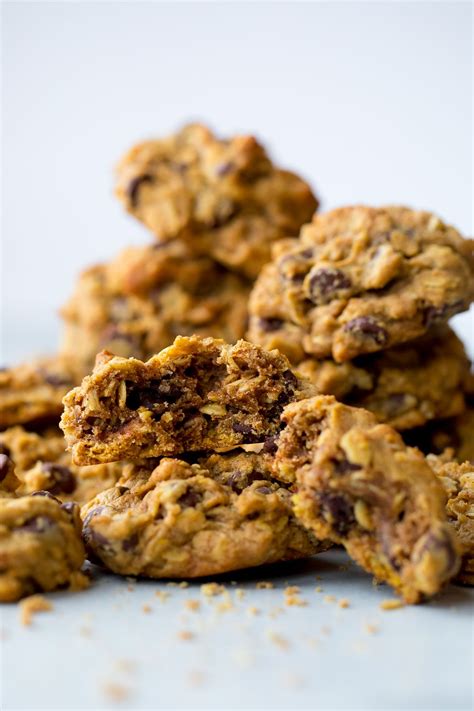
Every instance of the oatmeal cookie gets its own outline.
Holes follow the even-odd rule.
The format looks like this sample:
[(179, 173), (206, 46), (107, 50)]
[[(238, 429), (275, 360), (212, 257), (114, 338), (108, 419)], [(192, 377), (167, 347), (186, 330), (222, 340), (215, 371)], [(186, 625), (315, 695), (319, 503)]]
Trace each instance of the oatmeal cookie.
[(429, 421), (457, 416), (465, 410), (464, 384), (470, 373), (470, 363), (461, 341), (448, 326), (440, 326), (425, 336), (410, 342), (376, 353), (365, 355), (344, 363), (337, 363), (331, 359), (321, 360), (308, 358), (297, 365), (297, 370), (316, 385), (320, 393), (333, 395), (347, 404), (367, 409), (374, 413), (379, 421), (387, 423), (400, 431), (421, 426)]
[(65, 437), (57, 425), (36, 432), (28, 431), (19, 425), (8, 429), (0, 433), (0, 450), (7, 455), (15, 468), (17, 479), (17, 494), (28, 494), (38, 490), (47, 491), (63, 501), (74, 501), (82, 505), (104, 490), (114, 485), (122, 474), (123, 464), (119, 462), (80, 467), (72, 464), (70, 454), (66, 450)]
[(70, 503), (63, 504), (46, 492), (37, 492), (36, 495), (13, 498), (0, 498), (0, 601), (5, 602), (14, 601), (24, 596), (41, 591), (49, 591), (69, 586), (84, 586), (86, 581), (80, 570), (85, 560), (85, 553), (81, 537), (81, 524), (78, 505)]
[(454, 528), (461, 543), (462, 551), (462, 562), (460, 571), (457, 576), (456, 580), (466, 585), (474, 585), (474, 464), (467, 462), (460, 464), (444, 457), (429, 455), (427, 459), (431, 467), (435, 472), (443, 485), (448, 496), (447, 509), (448, 519)]
[(233, 346), (213, 338), (178, 337), (172, 345), (145, 363), (139, 360), (114, 357), (106, 353), (98, 360), (92, 375), (85, 378), (81, 386), (71, 391), (64, 399), (65, 408), (61, 424), (76, 464), (89, 464), (127, 459), (131, 460), (170, 455), (199, 450), (217, 451), (263, 441), (279, 431), (281, 410), (289, 402), (314, 393), (314, 388), (306, 381), (295, 376), (287, 359), (276, 351), (270, 352), (242, 340)]
[(460, 564), (457, 539), (446, 519), (446, 498), (443, 488), (420, 451), (405, 446), (399, 434), (389, 426), (378, 423), (372, 414), (360, 408), (352, 408), (339, 403), (332, 396), (319, 396), (286, 406), (282, 418), (286, 426), (279, 438), (275, 461), (276, 473), (284, 480), (297, 483), (298, 491), (294, 498), (295, 512), (300, 521), (320, 539), (326, 538), (344, 545), (351, 557), (380, 580), (388, 583), (410, 604), (437, 593), (445, 583), (456, 575)]
[(270, 464), (261, 454), (241, 453), (200, 457), (198, 464), (165, 457), (151, 472), (149, 467), (131, 466), (129, 474), (122, 479), (117, 486), (104, 492), (83, 507), (84, 536), (91, 560), (100, 562), (115, 573), (156, 578), (190, 578), (212, 575), (273, 562), (304, 557), (325, 549), (330, 544), (318, 542), (295, 521), (291, 508), (291, 493), (272, 477)]
[(160, 241), (178, 239), (189, 244), (194, 253), (209, 255), (218, 262), (251, 278), (255, 278), (263, 264), (269, 260), (271, 243), (280, 238), (296, 235), (303, 224), (311, 219), (318, 203), (307, 183), (294, 174), (275, 167), (253, 136), (237, 136), (228, 140), (217, 139), (204, 125), (189, 125), (168, 138), (146, 141), (135, 146), (124, 156), (117, 168), (117, 195), (127, 210), (153, 231)]
[(8, 448), (4, 446), (0, 439), (0, 498), (9, 497), (13, 497), (15, 494), (21, 483), (15, 473), (15, 467), (14, 462), (11, 457)]
[(76, 384), (65, 361), (56, 357), (51, 357), (36, 360), (9, 368), (0, 371), (0, 429), (14, 425), (58, 420), (62, 410), (62, 397)]
[(383, 350), (423, 335), (436, 324), (445, 322), (453, 315), (467, 309), (474, 298), (474, 241), (465, 239), (452, 227), (446, 225), (433, 214), (401, 207), (371, 208), (358, 206), (342, 208), (314, 217), (312, 223), (303, 227), (299, 240), (285, 240), (274, 248), (274, 260), (265, 266), (255, 285), (249, 304), (250, 317), (249, 340), (269, 348), (278, 348), (296, 363), (309, 354), (320, 359), (331, 357), (340, 363), (363, 354)]
[(172, 343), (177, 335), (211, 336), (234, 342), (244, 335), (247, 324), (247, 305), (250, 287), (245, 279), (228, 271), (207, 257), (192, 256), (186, 246), (178, 242), (127, 248), (111, 261), (91, 268), (82, 273), (71, 298), (62, 310), (65, 326), (61, 351), (75, 366), (80, 379), (92, 370), (96, 354), (103, 349), (118, 355), (146, 360)]

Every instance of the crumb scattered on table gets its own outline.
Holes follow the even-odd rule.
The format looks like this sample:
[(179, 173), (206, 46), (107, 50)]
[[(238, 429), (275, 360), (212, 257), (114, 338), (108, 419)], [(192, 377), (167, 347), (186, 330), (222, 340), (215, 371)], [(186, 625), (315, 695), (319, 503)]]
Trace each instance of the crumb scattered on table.
[(189, 610), (194, 612), (199, 610), (201, 605), (200, 601), (195, 599), (189, 599), (185, 601), (185, 608)]
[(225, 588), (223, 585), (213, 582), (201, 585), (201, 592), (204, 596), (209, 597), (217, 596), (222, 594), (225, 592)]
[(260, 581), (256, 583), (256, 589), (272, 589), (274, 588), (274, 584), (272, 582), (264, 581)]
[(120, 684), (113, 682), (109, 682), (104, 685), (103, 690), (105, 695), (112, 701), (116, 702), (120, 702), (126, 700), (130, 695), (130, 690)]
[(279, 647), (281, 649), (286, 650), (290, 647), (288, 640), (277, 633), (273, 631), (268, 631), (268, 637), (272, 643)]
[(169, 595), (169, 593), (165, 591), (161, 590), (157, 590), (155, 593), (155, 596), (162, 602), (166, 601), (168, 599)]
[(349, 608), (350, 606), (350, 601), (346, 598), (340, 598), (338, 602), (338, 606), (341, 608)]
[(402, 600), (394, 598), (395, 599), (389, 599), (383, 600), (380, 604), (381, 609), (386, 611), (393, 610), (401, 608), (405, 606), (405, 604)]
[(186, 641), (194, 639), (195, 634), (188, 630), (180, 630), (177, 635), (180, 640), (182, 640)]
[(251, 606), (247, 608), (248, 613), (254, 616), (260, 614), (260, 609), (255, 606)]
[(335, 602), (336, 600), (335, 596), (333, 595), (325, 595), (324, 598), (324, 602), (331, 603)]
[(367, 633), (371, 634), (375, 634), (377, 633), (379, 629), (378, 625), (371, 623), (366, 623), (365, 625), (365, 629)]
[(51, 611), (53, 607), (52, 603), (43, 596), (39, 594), (28, 597), (20, 601), (19, 605), (20, 609), (20, 615), (21, 623), (25, 626), (31, 625), (33, 617), (36, 613)]

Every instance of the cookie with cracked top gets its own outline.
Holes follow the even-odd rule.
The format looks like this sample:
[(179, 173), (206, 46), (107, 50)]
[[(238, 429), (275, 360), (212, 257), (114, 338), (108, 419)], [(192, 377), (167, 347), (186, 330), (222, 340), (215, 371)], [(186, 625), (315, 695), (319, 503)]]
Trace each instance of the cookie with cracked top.
[(117, 355), (145, 360), (172, 343), (177, 335), (192, 335), (211, 336), (234, 342), (244, 335), (247, 325), (247, 307), (250, 285), (247, 280), (225, 269), (206, 256), (193, 256), (188, 248), (177, 240), (170, 243), (131, 247), (124, 250), (109, 262), (87, 269), (80, 276), (72, 296), (62, 309), (65, 328), (63, 334), (62, 353), (74, 364), (79, 380), (93, 369), (96, 354), (102, 350), (107, 350)]
[(176, 459), (165, 458), (155, 467), (134, 465), (117, 486), (102, 493), (82, 508), (84, 536), (91, 560), (98, 562), (116, 573), (156, 578), (192, 578), (217, 574), (279, 561), (306, 557), (325, 549), (331, 544), (317, 541), (296, 521), (292, 512), (290, 491), (272, 476), (270, 462), (263, 455), (241, 452), (223, 455), (202, 456), (193, 464)]
[(446, 518), (446, 498), (443, 488), (421, 452), (406, 446), (397, 432), (387, 425), (379, 424), (369, 411), (343, 405), (330, 396), (319, 396), (287, 405), (281, 418), (286, 425), (279, 436), (275, 461), (275, 474), (285, 481), (296, 483), (298, 491), (293, 500), (296, 516), (319, 539), (327, 538), (344, 546), (353, 559), (378, 579), (388, 583), (409, 603), (415, 603), (438, 592), (458, 571), (460, 563), (458, 541)]
[(0, 601), (7, 602), (14, 601), (33, 593), (67, 587), (77, 588), (86, 586), (87, 580), (80, 571), (85, 559), (85, 552), (81, 537), (81, 524), (78, 505), (72, 504), (63, 504), (48, 492), (37, 492), (33, 495), (10, 498), (0, 498)]
[(127, 211), (144, 223), (162, 241), (177, 240), (187, 243), (195, 254), (205, 254), (227, 267), (254, 279), (263, 264), (269, 260), (271, 244), (276, 240), (297, 234), (301, 225), (310, 220), (318, 204), (308, 184), (295, 174), (275, 167), (260, 144), (251, 136), (236, 136), (227, 140), (218, 139), (206, 126), (196, 124), (187, 126), (168, 138), (145, 141), (135, 146), (126, 154), (117, 167), (117, 194)]
[(250, 314), (249, 339), (268, 348), (280, 348), (295, 364), (309, 355), (320, 359), (331, 357), (340, 363), (363, 354), (383, 350), (423, 335), (435, 325), (444, 323), (455, 314), (468, 309), (474, 298), (474, 240), (463, 239), (459, 233), (431, 213), (415, 211), (404, 207), (373, 208), (357, 206), (341, 208), (314, 217), (312, 223), (304, 226), (298, 240), (287, 240), (275, 246), (274, 259), (263, 268), (251, 295), (249, 307)]
[(231, 345), (217, 339), (179, 336), (172, 345), (146, 362), (103, 354), (90, 376), (64, 398), (65, 407), (61, 424), (76, 464), (89, 464), (127, 459), (134, 461), (152, 457), (167, 456), (199, 450), (219, 451), (245, 444), (260, 443), (278, 433), (280, 426), (280, 414), (287, 403), (314, 393), (314, 386), (294, 374), (287, 359), (276, 351), (270, 352), (243, 340)]
[(465, 409), (464, 385), (470, 374), (470, 363), (461, 341), (448, 326), (440, 326), (421, 338), (383, 351), (358, 357), (352, 361), (337, 363), (330, 359), (321, 360), (307, 358), (297, 365), (296, 369), (314, 383), (321, 394), (330, 394), (347, 404), (367, 409), (374, 413), (379, 421), (386, 423), (401, 431), (422, 426), (431, 421), (460, 415)]

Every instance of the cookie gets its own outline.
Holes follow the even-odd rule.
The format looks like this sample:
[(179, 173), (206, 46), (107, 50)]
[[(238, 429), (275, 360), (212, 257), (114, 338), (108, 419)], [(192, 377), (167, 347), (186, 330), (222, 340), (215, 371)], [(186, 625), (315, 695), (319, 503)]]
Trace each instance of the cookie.
[(162, 241), (178, 239), (188, 244), (194, 253), (208, 255), (220, 263), (251, 278), (255, 278), (263, 264), (269, 260), (271, 243), (283, 237), (297, 235), (301, 225), (310, 220), (318, 204), (309, 186), (295, 174), (276, 168), (253, 136), (237, 136), (227, 140), (218, 139), (203, 125), (189, 125), (168, 138), (146, 141), (134, 146), (118, 164), (116, 193), (128, 212), (140, 220)]
[(61, 424), (76, 464), (89, 464), (127, 459), (133, 461), (148, 458), (201, 450), (214, 451), (229, 449), (241, 445), (261, 442), (279, 432), (281, 411), (287, 403), (314, 393), (314, 388), (292, 372), (288, 360), (276, 351), (270, 352), (242, 340), (233, 346), (213, 338), (178, 337), (172, 345), (146, 362), (111, 356), (105, 353), (98, 361), (92, 375), (85, 378), (81, 386), (71, 391), (64, 399), (65, 408)]
[(41, 591), (50, 591), (60, 588), (82, 586), (86, 585), (86, 579), (80, 571), (85, 559), (85, 552), (81, 537), (81, 524), (78, 505), (72, 504), (63, 504), (49, 494), (39, 491), (36, 495), (13, 498), (0, 498), (0, 601), (5, 602), (14, 601), (24, 596)]
[(47, 491), (63, 501), (74, 501), (82, 505), (104, 490), (114, 485), (122, 474), (123, 466), (121, 462), (81, 467), (72, 464), (71, 455), (67, 452), (63, 434), (57, 425), (36, 432), (28, 431), (20, 426), (9, 428), (0, 434), (0, 449), (8, 457), (15, 469), (17, 484), (15, 488), (18, 494), (28, 494), (38, 490)]
[(21, 482), (15, 474), (15, 466), (8, 449), (0, 440), (0, 498), (13, 497)]
[(52, 421), (58, 420), (62, 410), (62, 397), (76, 384), (65, 362), (61, 358), (51, 357), (36, 360), (9, 368), (0, 371), (0, 429), (19, 424), (27, 424)]
[(286, 406), (282, 418), (286, 426), (281, 433), (275, 458), (275, 471), (284, 480), (297, 483), (298, 491), (294, 498), (295, 512), (300, 521), (320, 539), (329, 539), (344, 546), (352, 558), (379, 580), (388, 583), (409, 603), (415, 603), (438, 592), (444, 584), (456, 575), (460, 564), (456, 537), (446, 518), (446, 498), (443, 488), (420, 451), (406, 447), (398, 433), (387, 425), (379, 424), (371, 413), (359, 408), (352, 408), (339, 403), (332, 396), (319, 396)]
[(474, 585), (474, 464), (467, 462), (460, 464), (435, 455), (429, 455), (427, 458), (430, 465), (439, 478), (448, 496), (447, 508), (448, 520), (454, 528), (462, 547), (462, 559), (461, 568), (456, 578), (458, 582), (469, 585)]
[(440, 326), (425, 336), (380, 352), (366, 355), (344, 363), (337, 363), (331, 359), (321, 360), (307, 358), (297, 365), (297, 371), (314, 383), (321, 394), (330, 394), (347, 404), (367, 409), (374, 413), (379, 421), (387, 423), (400, 431), (421, 426), (432, 420), (457, 416), (465, 410), (464, 384), (470, 373), (470, 363), (461, 341), (448, 326)]
[(250, 317), (249, 340), (269, 348), (278, 348), (296, 363), (310, 355), (320, 359), (331, 357), (340, 363), (364, 354), (383, 350), (423, 335), (435, 325), (445, 322), (453, 315), (467, 309), (474, 298), (474, 241), (463, 239), (458, 232), (431, 213), (414, 211), (403, 207), (373, 208), (358, 206), (342, 208), (314, 217), (312, 223), (303, 227), (299, 240), (287, 240), (276, 246), (273, 261), (264, 267), (251, 295), (249, 307)]
[(90, 268), (82, 273), (72, 296), (62, 310), (65, 325), (61, 352), (75, 364), (80, 379), (93, 369), (96, 354), (104, 349), (118, 355), (146, 360), (172, 343), (177, 335), (192, 335), (211, 336), (234, 342), (244, 335), (247, 325), (247, 305), (250, 287), (246, 280), (230, 272), (207, 257), (192, 256), (186, 246), (176, 242), (124, 249), (113, 261)]
[(198, 464), (165, 457), (153, 470), (135, 465), (119, 485), (104, 492), (82, 508), (85, 539), (90, 558), (116, 573), (154, 578), (192, 578), (217, 574), (279, 561), (309, 556), (328, 547), (328, 543), (319, 543), (296, 522), (291, 509), (290, 492), (272, 477), (270, 463), (261, 455), (241, 452), (200, 458)]

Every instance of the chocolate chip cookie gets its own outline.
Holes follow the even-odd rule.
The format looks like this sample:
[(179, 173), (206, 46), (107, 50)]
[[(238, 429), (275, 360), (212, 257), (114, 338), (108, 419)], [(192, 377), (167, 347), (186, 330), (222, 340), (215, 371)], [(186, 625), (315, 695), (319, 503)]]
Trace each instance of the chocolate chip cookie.
[(281, 411), (287, 403), (314, 393), (314, 387), (294, 374), (287, 359), (276, 351), (270, 352), (242, 340), (233, 346), (212, 338), (178, 337), (172, 345), (146, 362), (103, 354), (91, 376), (86, 377), (81, 386), (71, 391), (64, 399), (65, 408), (61, 424), (76, 464), (89, 464), (127, 459), (132, 461), (199, 450), (215, 451), (233, 448), (240, 445), (261, 442), (279, 432)]
[(88, 269), (81, 275), (71, 298), (61, 311), (65, 323), (62, 352), (74, 365), (80, 379), (92, 370), (96, 354), (103, 349), (125, 357), (133, 356), (145, 360), (172, 343), (177, 335), (192, 335), (211, 336), (234, 342), (244, 335), (247, 325), (247, 307), (250, 285), (244, 278), (230, 272), (207, 257), (192, 256), (188, 248), (179, 241), (125, 249), (114, 260)]
[(337, 363), (331, 359), (319, 360), (308, 358), (299, 363), (296, 370), (313, 382), (322, 394), (332, 394), (344, 403), (367, 409), (374, 413), (379, 421), (388, 423), (396, 429), (403, 430), (418, 427), (432, 420), (457, 416), (465, 410), (464, 385), (470, 374), (470, 363), (461, 341), (448, 326), (439, 326), (421, 338), (380, 352), (366, 355), (344, 363)]
[(0, 433), (0, 449), (14, 466), (17, 484), (15, 488), (18, 494), (28, 494), (38, 490), (47, 491), (63, 501), (74, 501), (82, 505), (104, 490), (114, 485), (122, 474), (123, 466), (121, 462), (80, 467), (72, 465), (71, 456), (67, 451), (63, 433), (56, 425), (35, 432), (29, 431), (17, 425)]
[(0, 371), (0, 429), (13, 425), (22, 424), (53, 421), (57, 421), (62, 411), (62, 398), (75, 384), (74, 379), (64, 359), (54, 357), (35, 360)]
[(270, 463), (263, 455), (241, 452), (224, 455), (201, 457), (194, 463), (165, 458), (155, 468), (135, 465), (116, 487), (107, 490), (83, 507), (84, 537), (91, 560), (101, 563), (114, 572), (126, 575), (137, 575), (154, 578), (190, 578), (217, 574), (283, 560), (305, 557), (325, 549), (330, 544), (318, 542), (296, 522), (292, 513), (289, 490), (272, 477)]
[(462, 551), (462, 565), (456, 579), (463, 584), (474, 585), (474, 464), (467, 462), (461, 464), (451, 461), (444, 456), (429, 455), (427, 459), (432, 468), (438, 476), (445, 489), (448, 496), (447, 509), (448, 519), (454, 528), (461, 543)]
[(344, 545), (351, 557), (380, 580), (388, 583), (410, 604), (437, 593), (445, 583), (456, 575), (460, 564), (457, 539), (446, 519), (446, 497), (442, 487), (420, 451), (405, 446), (399, 434), (387, 425), (379, 424), (371, 413), (359, 408), (352, 408), (339, 403), (332, 396), (320, 396), (288, 405), (281, 418), (286, 425), (279, 438), (275, 461), (276, 474), (285, 481), (297, 482), (298, 492), (294, 498), (295, 512), (300, 521), (320, 539), (326, 538)]
[(303, 227), (299, 240), (286, 240), (275, 246), (274, 260), (264, 267), (251, 294), (249, 340), (269, 348), (278, 348), (296, 363), (310, 355), (320, 359), (331, 357), (340, 363), (363, 354), (382, 350), (421, 336), (435, 325), (445, 322), (453, 315), (467, 309), (474, 298), (474, 241), (463, 239), (458, 232), (431, 213), (414, 211), (403, 207), (373, 208), (358, 206), (337, 209), (314, 217), (312, 223)]
[(309, 186), (295, 174), (275, 167), (260, 144), (251, 136), (237, 136), (227, 140), (218, 139), (204, 125), (189, 125), (168, 138), (146, 141), (135, 146), (124, 156), (117, 168), (117, 195), (128, 211), (146, 225), (162, 241), (178, 239), (189, 244), (194, 253), (209, 255), (218, 262), (251, 278), (255, 278), (263, 264), (269, 260), (271, 243), (283, 237), (297, 235), (301, 225), (310, 220), (318, 204)]
[(83, 586), (86, 581), (80, 570), (85, 560), (85, 552), (81, 537), (81, 524), (78, 505), (72, 503), (64, 504), (45, 492), (37, 492), (36, 495), (13, 498), (0, 498), (0, 601), (5, 602), (14, 601), (24, 596), (41, 591), (51, 591), (57, 588)]

